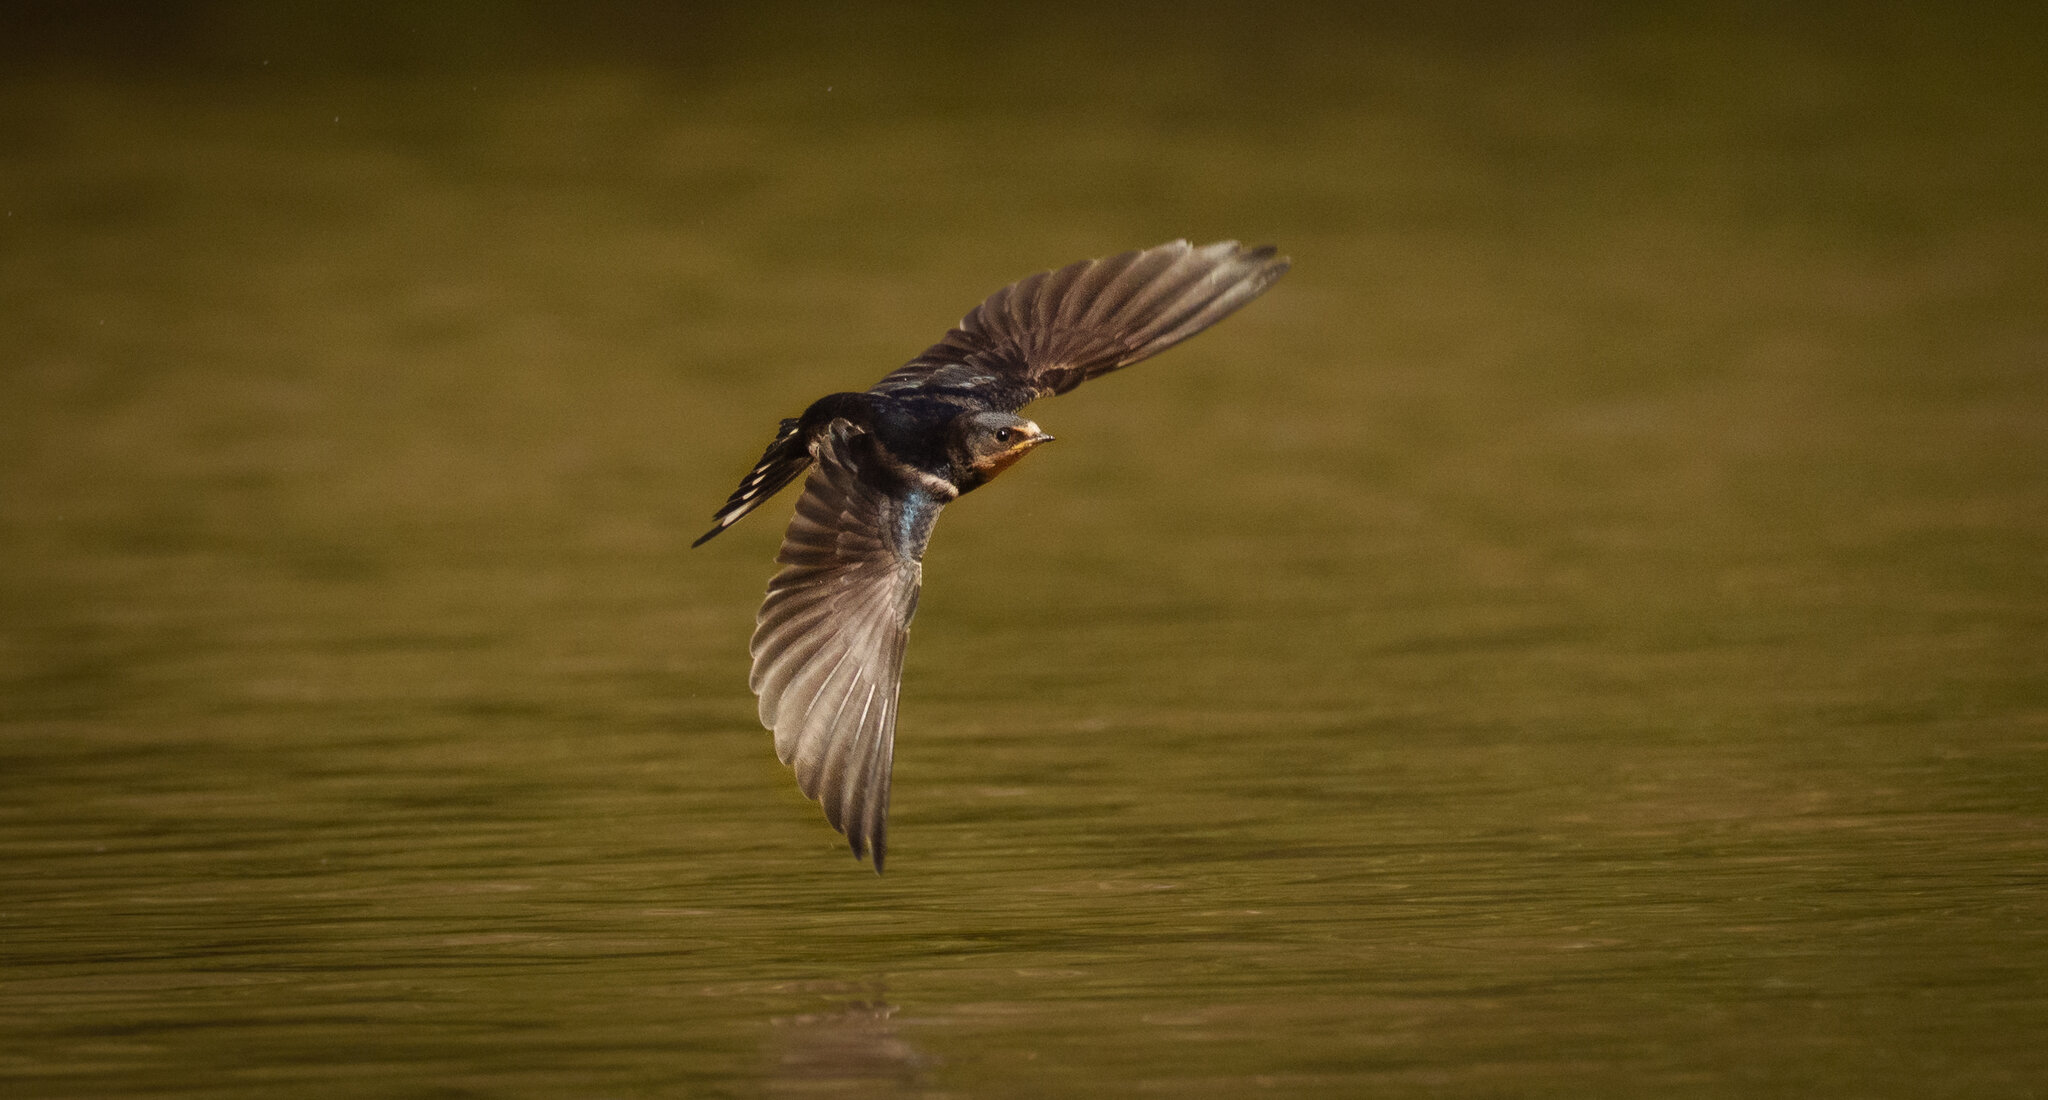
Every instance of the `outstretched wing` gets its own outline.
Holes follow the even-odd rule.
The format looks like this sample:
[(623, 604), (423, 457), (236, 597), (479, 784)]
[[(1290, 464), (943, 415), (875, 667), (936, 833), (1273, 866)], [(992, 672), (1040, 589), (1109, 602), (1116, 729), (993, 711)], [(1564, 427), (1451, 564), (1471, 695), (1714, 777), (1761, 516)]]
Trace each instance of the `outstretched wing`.
[(957, 494), (941, 483), (917, 479), (881, 457), (872, 437), (843, 420), (834, 420), (815, 445), (816, 467), (809, 476), (777, 558), (783, 567), (771, 581), (753, 636), (750, 686), (758, 694), (761, 722), (774, 732), (778, 758), (793, 767), (803, 794), (820, 802), (830, 823), (846, 835), (856, 857), (872, 854), (877, 872), (883, 866), (894, 731), (903, 653), (921, 582), (921, 559), (939, 510)]
[(1232, 240), (1199, 247), (1177, 242), (1035, 274), (996, 292), (966, 316), (944, 339), (876, 384), (870, 392), (902, 396), (960, 396), (992, 409), (1013, 412), (1037, 398), (1063, 393), (1096, 376), (1136, 363), (1200, 332), (1256, 297), (1287, 270), (1290, 263), (1270, 246), (1246, 250)]

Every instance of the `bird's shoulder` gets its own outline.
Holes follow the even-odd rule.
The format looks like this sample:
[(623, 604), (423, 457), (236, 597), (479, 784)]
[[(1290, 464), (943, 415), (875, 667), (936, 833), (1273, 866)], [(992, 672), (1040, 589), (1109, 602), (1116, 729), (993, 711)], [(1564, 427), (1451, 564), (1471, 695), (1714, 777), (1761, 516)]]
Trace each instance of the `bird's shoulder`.
[(814, 403), (801, 419), (810, 450), (816, 459), (836, 440), (836, 453), (864, 482), (896, 490), (931, 489), (934, 477), (952, 486), (953, 462), (949, 447), (955, 420), (985, 410), (978, 401), (946, 394), (892, 394), (869, 392), (831, 395)]

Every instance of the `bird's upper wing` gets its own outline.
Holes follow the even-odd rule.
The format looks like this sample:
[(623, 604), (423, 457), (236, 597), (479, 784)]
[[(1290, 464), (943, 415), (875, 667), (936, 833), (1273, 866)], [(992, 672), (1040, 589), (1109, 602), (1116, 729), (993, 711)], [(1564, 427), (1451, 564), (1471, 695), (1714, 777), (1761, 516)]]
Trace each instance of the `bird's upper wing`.
[(1013, 412), (1037, 398), (1063, 393), (1089, 379), (1147, 358), (1209, 327), (1261, 293), (1287, 270), (1290, 263), (1270, 246), (1246, 250), (1232, 240), (1199, 247), (1177, 242), (1035, 274), (996, 292), (967, 315), (945, 338), (877, 383), (870, 391), (895, 395), (956, 395), (990, 408)]
[(774, 733), (778, 757), (794, 768), (802, 793), (820, 802), (831, 824), (846, 835), (856, 856), (872, 854), (878, 872), (883, 864), (894, 731), (903, 652), (921, 584), (921, 558), (939, 510), (956, 495), (950, 486), (905, 470), (881, 456), (873, 438), (844, 420), (834, 420), (818, 440), (815, 462), (777, 558), (783, 567), (772, 579), (753, 634), (750, 686), (758, 694), (760, 720)]

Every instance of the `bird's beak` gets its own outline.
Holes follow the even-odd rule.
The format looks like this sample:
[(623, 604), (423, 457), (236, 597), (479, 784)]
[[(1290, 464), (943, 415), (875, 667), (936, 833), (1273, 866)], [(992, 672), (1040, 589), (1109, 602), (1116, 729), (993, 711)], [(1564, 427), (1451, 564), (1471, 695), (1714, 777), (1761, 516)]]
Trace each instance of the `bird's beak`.
[(1035, 441), (1040, 444), (1055, 441), (1055, 437), (1050, 434), (1041, 431)]

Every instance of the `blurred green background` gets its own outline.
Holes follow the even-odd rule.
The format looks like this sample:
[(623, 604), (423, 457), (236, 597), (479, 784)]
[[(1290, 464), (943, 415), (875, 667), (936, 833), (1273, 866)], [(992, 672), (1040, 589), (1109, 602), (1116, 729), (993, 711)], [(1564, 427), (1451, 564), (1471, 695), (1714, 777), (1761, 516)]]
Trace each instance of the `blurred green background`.
[[(10, 4), (0, 18), (0, 1080), (22, 1095), (751, 1095), (835, 1091), (877, 1095), (2036, 1095), (2048, 1078), (2048, 356), (2048, 22), (2038, 5), (1227, 5)], [(776, 763), (746, 689), (746, 639), (788, 507), (777, 502), (706, 548), (686, 550), (784, 415), (892, 370), (994, 288), (1035, 270), (1179, 237), (1277, 243), (1296, 267), (1269, 295), (1194, 343), (1030, 412), (1061, 440), (939, 524), (905, 681), (889, 876), (862, 871)]]

